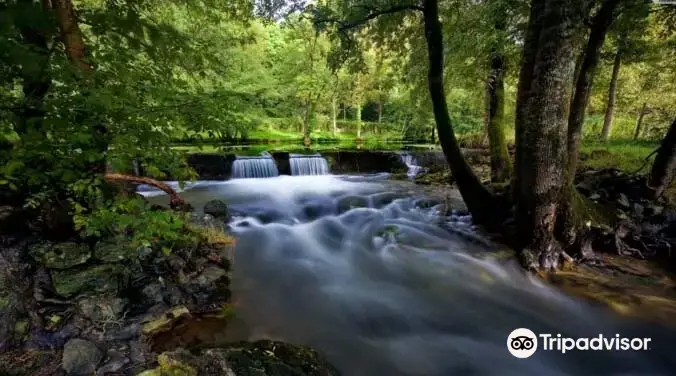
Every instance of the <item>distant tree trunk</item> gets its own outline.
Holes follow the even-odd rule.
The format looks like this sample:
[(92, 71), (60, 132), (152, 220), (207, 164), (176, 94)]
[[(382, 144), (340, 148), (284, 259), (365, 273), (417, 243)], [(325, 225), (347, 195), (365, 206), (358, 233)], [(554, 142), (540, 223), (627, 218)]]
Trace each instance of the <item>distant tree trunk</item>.
[(337, 100), (334, 95), (332, 99), (331, 109), (332, 123), (332, 134), (334, 137), (337, 133)]
[(310, 129), (309, 124), (310, 120), (312, 103), (311, 98), (311, 94), (308, 94), (307, 98), (306, 98), (304, 115), (302, 132), (303, 134), (303, 140), (305, 145), (310, 145)]
[(436, 0), (425, 0), (423, 13), (429, 63), (428, 80), (430, 95), (440, 143), (453, 177), (468, 208), (477, 223), (491, 223), (500, 222), (501, 214), (495, 198), (481, 182), (473, 172), (464, 157), (459, 146), (453, 130), (445, 95), (443, 79), (443, 41), (442, 28), (438, 12), (438, 4)]
[(356, 104), (356, 112), (357, 132), (357, 138), (361, 138), (361, 133), (362, 121), (361, 116), (362, 118), (362, 107), (360, 103)]
[(648, 195), (652, 198), (657, 198), (661, 196), (666, 188), (671, 184), (676, 166), (676, 120), (675, 118), (661, 144), (652, 167), (648, 182)]
[(436, 143), (436, 133), (435, 135), (436, 128), (434, 127), (432, 127), (431, 134), (431, 143), (434, 144)]
[(608, 140), (612, 131), (612, 125), (614, 114), (614, 109), (616, 102), (617, 81), (621, 65), (621, 49), (619, 46), (615, 55), (611, 79), (608, 94), (607, 105), (604, 119), (604, 123), (601, 137), (604, 142)]
[(382, 101), (380, 101), (377, 103), (377, 107), (378, 121), (377, 119), (378, 124), (382, 123), (382, 119), (383, 107)]
[(554, 237), (557, 214), (562, 202), (570, 198), (562, 195), (565, 179), (567, 128), (567, 118), (570, 101), (569, 97), (574, 71), (574, 43), (576, 34), (583, 25), (585, 6), (577, 0), (531, 0), (531, 13), (525, 45), (520, 80), (530, 80), (519, 83), (517, 118), (517, 156), (516, 219), (522, 259), (527, 268), (558, 268), (561, 247)]
[(604, 0), (601, 7), (594, 17), (586, 46), (582, 54), (582, 60), (576, 73), (576, 80), (568, 120), (568, 148), (567, 181), (572, 184), (576, 173), (582, 130), (594, 80), (600, 56), (600, 52), (613, 19), (614, 12), (621, 0)]
[[(32, 21), (26, 22), (23, 20), (22, 24), (18, 25), (23, 41), (35, 54), (35, 58), (38, 59), (38, 64), (22, 64), (23, 91), (24, 97), (21, 112), (17, 118), (17, 124), (16, 131), (21, 137), (30, 131), (42, 131), (42, 123), (44, 116), (44, 99), (51, 86), (51, 82), (49, 71), (50, 52), (48, 46), (48, 39), (49, 31), (38, 25), (26, 24)], [(43, 1), (43, 4), (30, 3), (38, 11), (45, 11), (50, 5), (47, 1)]]
[(639, 113), (636, 125), (634, 136), (633, 140), (638, 140), (641, 134), (642, 130), (642, 125), (644, 117), (647, 113), (647, 103), (644, 103)]
[(491, 68), (488, 80), (489, 101), (488, 104), (488, 134), (491, 163), (491, 180), (494, 182), (503, 182), (509, 180), (511, 173), (511, 165), (504, 132), (504, 56), (500, 53), (494, 50), (491, 54), (490, 63)]
[(343, 121), (346, 121), (347, 119), (347, 114), (346, 112), (347, 108), (346, 104), (343, 103), (342, 108), (343, 117)]

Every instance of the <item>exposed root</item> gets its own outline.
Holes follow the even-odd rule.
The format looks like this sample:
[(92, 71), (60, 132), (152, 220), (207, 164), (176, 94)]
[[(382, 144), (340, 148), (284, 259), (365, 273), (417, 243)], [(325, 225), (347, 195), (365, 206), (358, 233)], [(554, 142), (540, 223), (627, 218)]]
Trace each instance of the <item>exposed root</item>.
[(104, 179), (110, 182), (123, 182), (149, 185), (157, 188), (168, 194), (170, 198), (170, 202), (169, 204), (172, 209), (179, 211), (190, 211), (190, 205), (183, 200), (169, 185), (151, 178), (114, 173), (104, 173)]

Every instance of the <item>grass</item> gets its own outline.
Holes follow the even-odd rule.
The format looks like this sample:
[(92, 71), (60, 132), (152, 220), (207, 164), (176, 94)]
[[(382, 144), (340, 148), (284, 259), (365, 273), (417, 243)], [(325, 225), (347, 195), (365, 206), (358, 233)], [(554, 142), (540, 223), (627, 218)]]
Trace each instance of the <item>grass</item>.
[(653, 155), (646, 162), (646, 159), (659, 145), (655, 142), (627, 140), (613, 140), (606, 142), (592, 140), (583, 142), (582, 151), (587, 157), (582, 163), (587, 167), (596, 169), (611, 168), (617, 168), (625, 172), (630, 173), (635, 172), (642, 168), (649, 168), (652, 161)]

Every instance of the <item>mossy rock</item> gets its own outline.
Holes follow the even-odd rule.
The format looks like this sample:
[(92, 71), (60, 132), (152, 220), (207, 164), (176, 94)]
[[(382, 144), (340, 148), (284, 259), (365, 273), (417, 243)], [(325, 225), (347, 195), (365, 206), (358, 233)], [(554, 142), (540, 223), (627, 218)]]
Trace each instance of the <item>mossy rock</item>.
[(138, 376), (193, 376), (198, 375), (271, 376), (336, 376), (341, 374), (316, 351), (309, 347), (268, 340), (255, 342), (241, 342), (226, 348), (216, 348), (203, 350), (198, 356), (181, 349), (172, 352), (164, 353), (158, 358), (159, 368), (143, 372)]
[(113, 263), (122, 261), (137, 257), (139, 252), (136, 248), (132, 246), (130, 242), (125, 239), (117, 239), (115, 240), (108, 240), (97, 243), (94, 247), (94, 258), (103, 262), (109, 263)]
[(191, 312), (184, 306), (178, 306), (171, 309), (164, 314), (148, 322), (143, 325), (142, 331), (144, 335), (151, 336), (165, 330), (170, 330), (172, 326), (176, 321), (182, 317), (189, 316)]
[(67, 242), (62, 243), (42, 243), (31, 246), (29, 252), (31, 257), (46, 267), (52, 269), (66, 269), (86, 263), (91, 257), (91, 252), (88, 245), (83, 243)]
[(73, 296), (81, 292), (96, 292), (96, 293), (119, 290), (119, 281), (122, 274), (122, 270), (121, 266), (109, 264), (100, 265), (86, 268), (52, 271), (52, 279), (55, 290), (58, 294), (67, 297)]

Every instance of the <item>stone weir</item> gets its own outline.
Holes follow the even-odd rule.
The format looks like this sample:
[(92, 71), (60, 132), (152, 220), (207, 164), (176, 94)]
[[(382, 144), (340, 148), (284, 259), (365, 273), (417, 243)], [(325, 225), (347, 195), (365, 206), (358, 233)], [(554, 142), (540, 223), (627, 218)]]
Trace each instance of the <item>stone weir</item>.
[[(198, 180), (228, 180), (234, 178), (257, 178), (272, 177), (280, 175), (312, 175), (335, 174), (406, 173), (410, 175), (430, 170), (436, 170), (448, 167), (443, 154), (439, 151), (390, 151), (345, 150), (341, 151), (328, 151), (312, 154), (297, 154), (281, 151), (264, 152), (261, 156), (240, 156), (230, 153), (197, 153), (189, 155), (187, 159), (188, 164), (197, 172)], [(473, 150), (467, 150), (463, 151), (471, 164), (486, 162), (488, 158), (487, 151), (479, 149)], [(144, 171), (139, 171), (142, 176)], [(177, 180), (171, 178), (167, 180)]]

